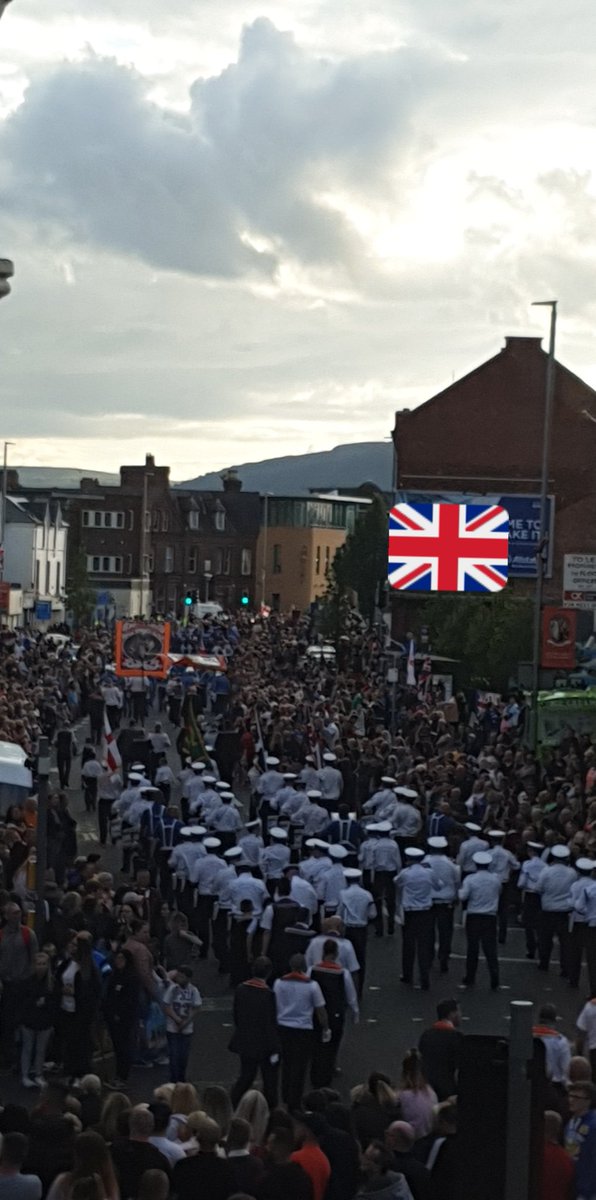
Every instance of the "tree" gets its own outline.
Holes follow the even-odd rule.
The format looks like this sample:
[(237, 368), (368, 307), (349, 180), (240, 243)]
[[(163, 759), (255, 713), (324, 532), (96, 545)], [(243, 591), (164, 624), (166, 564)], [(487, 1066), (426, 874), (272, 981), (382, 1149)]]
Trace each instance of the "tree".
[(346, 544), (338, 549), (327, 571), (327, 587), (321, 605), (319, 627), (323, 636), (334, 642), (337, 650), (341, 636), (346, 632), (350, 608), (350, 598), (345, 569)]
[(96, 600), (95, 592), (89, 581), (87, 569), (86, 555), (82, 547), (76, 547), (72, 553), (66, 583), (67, 607), (73, 614), (77, 624), (83, 624), (91, 619)]
[(375, 610), (381, 590), (385, 587), (387, 575), (387, 551), (388, 531), (386, 502), (381, 494), (375, 489), (371, 488), (371, 503), (357, 521), (354, 531), (348, 535), (344, 548), (342, 569), (347, 587), (351, 588), (357, 594), (359, 611), (371, 624), (374, 620)]
[(437, 595), (425, 601), (423, 609), (419, 613), (419, 620), (428, 626), (432, 648), (437, 652), (459, 660), (453, 671), (460, 685), (485, 687), (502, 691), (507, 689), (510, 677), (516, 674), (519, 662), (531, 659), (533, 606), (531, 598), (511, 596), (506, 590), (492, 595)]

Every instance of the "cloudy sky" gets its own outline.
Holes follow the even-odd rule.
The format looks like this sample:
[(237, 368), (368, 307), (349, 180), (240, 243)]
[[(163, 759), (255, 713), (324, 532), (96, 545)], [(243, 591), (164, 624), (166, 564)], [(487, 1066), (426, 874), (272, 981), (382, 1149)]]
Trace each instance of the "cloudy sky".
[(545, 313), (528, 307), (533, 299), (559, 297), (559, 358), (596, 386), (595, 318), (596, 142), (592, 52), (593, 0), (568, 0), (563, 17), (556, 0), (375, 0), (129, 0), (13, 0), (0, 24), (0, 253), (16, 260), (15, 288), (0, 310), (2, 436), (15, 440), (14, 461), (114, 469), (151, 451), (180, 479), (236, 462), (388, 436), (395, 409), (420, 402), (499, 349), (506, 334), (544, 333)]

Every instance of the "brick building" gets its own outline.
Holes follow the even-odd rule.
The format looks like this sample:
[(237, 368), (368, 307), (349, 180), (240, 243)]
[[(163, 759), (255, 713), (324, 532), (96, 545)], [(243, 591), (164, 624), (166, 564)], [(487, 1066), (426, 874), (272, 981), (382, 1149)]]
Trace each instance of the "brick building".
[[(502, 351), (415, 409), (396, 412), (394, 434), (397, 488), (408, 493), (466, 493), (477, 497), (486, 494), (537, 497), (540, 485), (547, 354), (542, 348), (541, 339), (533, 337), (507, 337)], [(552, 546), (552, 570), (545, 582), (545, 602), (562, 603), (563, 556), (567, 553), (596, 553), (596, 391), (557, 361), (549, 465), (549, 492), (554, 496), (554, 534)], [(520, 595), (533, 591), (532, 579), (510, 578), (510, 587)]]

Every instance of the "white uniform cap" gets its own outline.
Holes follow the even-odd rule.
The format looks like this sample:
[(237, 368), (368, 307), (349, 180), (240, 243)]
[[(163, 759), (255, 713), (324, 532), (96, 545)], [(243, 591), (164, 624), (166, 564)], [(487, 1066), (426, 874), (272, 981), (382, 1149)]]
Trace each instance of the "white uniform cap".
[(362, 878), (362, 872), (359, 868), (347, 867), (344, 870), (345, 879), (350, 880), (356, 880)]
[(313, 763), (315, 758), (311, 755), (306, 755), (305, 757), (305, 761), (309, 763)]
[(392, 828), (391, 822), (385, 820), (378, 823), (376, 827), (377, 831), (382, 834), (391, 832)]
[(590, 871), (596, 870), (596, 861), (589, 859), (586, 857), (581, 857), (576, 861), (575, 865), (578, 870), (592, 872)]
[(335, 762), (337, 757), (333, 752), (328, 751), (323, 754), (324, 761), (329, 762)]
[(434, 836), (428, 838), (428, 846), (433, 849), (446, 849), (448, 845), (447, 839), (443, 836)]
[(146, 768), (145, 764), (137, 762), (132, 764), (131, 770), (134, 772), (139, 772), (143, 777), (146, 772)]
[(138, 782), (144, 778), (144, 775), (139, 772), (133, 771), (128, 772), (128, 780), (134, 782)]
[(529, 848), (539, 851), (544, 850), (544, 844), (534, 841), (529, 841), (527, 844)]
[(252, 829), (260, 826), (260, 819), (253, 819), (255, 820), (248, 821), (245, 825), (246, 829)]
[(345, 847), (339, 844), (334, 844), (329, 847), (329, 857), (340, 860), (344, 859), (348, 856), (349, 852)]
[(392, 785), (396, 785), (396, 780), (394, 777), (386, 776), (381, 777), (381, 782), (387, 784)]
[(228, 791), (230, 785), (224, 781), (220, 780), (216, 782), (216, 789), (222, 791)]
[(224, 791), (222, 790), (220, 793), (220, 799), (229, 799), (234, 800), (235, 798), (234, 793), (228, 790)]
[(329, 843), (321, 839), (315, 837), (312, 841), (316, 849), (317, 848), (327, 850), (329, 849)]
[(206, 764), (202, 761), (192, 761), (191, 766), (193, 770), (198, 772), (202, 771), (206, 769)]
[(286, 830), (280, 827), (271, 827), (269, 830), (269, 835), (273, 838), (279, 840), (283, 840), (287, 839), (288, 835)]
[(464, 826), (469, 832), (476, 833), (481, 833), (481, 827), (473, 822), (466, 822)]
[(218, 849), (221, 845), (221, 839), (214, 837), (206, 837), (204, 843), (205, 847), (209, 849)]
[(197, 825), (190, 825), (182, 828), (180, 832), (182, 837), (201, 836), (205, 836), (206, 830), (203, 826)]
[(322, 797), (322, 793), (320, 790), (312, 789), (307, 791), (307, 795), (309, 799), (319, 799)]
[(409, 788), (405, 786), (399, 786), (394, 789), (396, 795), (401, 796), (408, 799), (418, 799), (418, 792), (413, 789)]
[(489, 866), (492, 861), (492, 856), (487, 852), (481, 851), (477, 851), (473, 856), (473, 862), (478, 866)]
[(237, 859), (243, 856), (243, 849), (239, 846), (235, 846), (230, 848), (224, 852), (224, 857), (228, 859)]
[(406, 857), (417, 860), (424, 857), (424, 851), (417, 847), (407, 847), (405, 851)]
[(215, 784), (216, 780), (215, 776), (209, 774), (205, 774), (203, 778), (203, 782), (210, 784)]
[(380, 822), (373, 822), (368, 824), (367, 824), (365, 828), (367, 833), (375, 833), (375, 834), (380, 832)]
[(506, 835), (505, 832), (497, 829), (488, 831), (488, 837), (495, 839), (504, 839)]
[(565, 859), (570, 857), (570, 852), (568, 847), (564, 845), (556, 845), (550, 848), (550, 852), (551, 856), (557, 859)]
[(278, 766), (280, 762), (279, 758), (272, 756), (267, 756), (265, 761), (267, 766), (272, 766), (270, 767)]
[(298, 776), (294, 773), (290, 772), (285, 772), (283, 775), (284, 780), (289, 781), (289, 782), (294, 781), (297, 777)]
[(192, 827), (183, 827), (180, 831), (180, 836), (184, 838), (190, 838), (195, 831)]
[(310, 849), (314, 848), (319, 845), (319, 840), (314, 837), (306, 839), (304, 844)]

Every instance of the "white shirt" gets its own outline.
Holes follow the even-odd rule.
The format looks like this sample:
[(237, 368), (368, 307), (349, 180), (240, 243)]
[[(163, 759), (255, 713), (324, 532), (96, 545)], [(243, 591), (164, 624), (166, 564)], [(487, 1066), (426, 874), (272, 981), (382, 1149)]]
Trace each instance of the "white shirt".
[(318, 909), (318, 899), (315, 890), (309, 882), (298, 875), (293, 875), (291, 882), (291, 890), (290, 895), (300, 906), (307, 910), (312, 920)]
[(273, 799), (284, 786), (285, 782), (282, 774), (276, 770), (271, 769), (266, 771), (258, 780), (256, 786), (256, 790), (263, 799)]
[(571, 908), (571, 887), (577, 878), (576, 873), (572, 868), (561, 864), (556, 863), (548, 866), (540, 876), (538, 880), (536, 890), (540, 894), (542, 910), (547, 911), (568, 912)]
[(376, 914), (376, 908), (372, 894), (355, 882), (348, 885), (346, 889), (340, 892), (339, 903), (339, 915), (344, 922), (346, 926), (366, 928), (369, 922)]
[(396, 842), (390, 836), (384, 836), (372, 842), (373, 848), (372, 853), (373, 869), (377, 871), (390, 872), (394, 875), (402, 869), (402, 861), (399, 849)]
[(317, 803), (309, 802), (309, 806), (304, 815), (304, 833), (306, 837), (312, 837), (325, 831), (329, 822), (329, 815), (327, 811)]
[(210, 816), (208, 820), (208, 825), (216, 831), (227, 832), (235, 832), (243, 826), (237, 810), (231, 802), (228, 804), (221, 804)]
[(349, 939), (337, 937), (330, 934), (325, 935), (317, 935), (309, 944), (306, 950), (305, 955), (307, 966), (311, 967), (320, 961), (323, 956), (323, 948), (326, 940), (334, 940), (338, 948), (338, 960), (341, 966), (352, 974), (359, 970), (359, 964), (355, 950)]
[(189, 1036), (193, 1031), (193, 1009), (201, 1006), (202, 998), (197, 988), (191, 982), (183, 986), (173, 983), (166, 988), (162, 1000), (163, 1006), (172, 1008), (176, 1016), (187, 1019), (181, 1027), (174, 1023), (166, 1013), (166, 1029), (168, 1033), (181, 1033)]
[(207, 852), (202, 843), (195, 843), (181, 842), (173, 850), (168, 861), (169, 867), (179, 876), (188, 880), (199, 859), (206, 857)]
[(589, 1050), (596, 1050), (596, 1000), (589, 1000), (582, 1009), (577, 1019), (577, 1027), (581, 1032), (586, 1034)]
[(262, 880), (256, 879), (250, 874), (243, 872), (230, 887), (230, 892), (233, 915), (240, 916), (240, 903), (247, 898), (252, 902), (255, 917), (260, 917), (268, 896), (267, 888)]
[(191, 882), (197, 886), (198, 894), (204, 896), (215, 895), (217, 891), (217, 880), (225, 864), (215, 854), (209, 853), (196, 861), (191, 869), (189, 877)]
[(312, 981), (306, 976), (298, 976), (293, 978), (285, 977), (278, 978), (273, 985), (273, 992), (275, 997), (278, 1025), (291, 1028), (313, 1030), (313, 1016), (315, 1009), (324, 1007), (324, 997), (318, 984)]
[(399, 893), (401, 905), (404, 911), (429, 911), (432, 904), (432, 891), (433, 887), (431, 873), (429, 868), (418, 863), (414, 864), (403, 869), (396, 877), (396, 886)]
[(511, 872), (519, 867), (518, 861), (512, 853), (503, 846), (497, 845), (490, 849), (491, 857), (491, 862), (489, 871), (495, 874), (499, 877), (501, 884), (506, 883), (509, 879)]
[(319, 784), (324, 800), (337, 800), (341, 797), (343, 790), (343, 777), (340, 771), (332, 766), (325, 766), (318, 772)]
[(171, 1166), (174, 1166), (176, 1162), (186, 1157), (185, 1150), (180, 1142), (176, 1142), (164, 1136), (151, 1136), (148, 1140), (155, 1148), (167, 1158)]
[(568, 1083), (569, 1068), (571, 1056), (570, 1046), (566, 1037), (554, 1030), (549, 1029), (547, 1033), (541, 1034), (534, 1028), (534, 1036), (540, 1037), (545, 1049), (545, 1070), (547, 1079), (557, 1083)]
[(546, 865), (540, 857), (532, 857), (523, 863), (517, 881), (517, 886), (526, 892), (537, 893), (538, 890), (537, 885), (539, 877), (545, 869)]
[(251, 866), (258, 866), (260, 862), (260, 855), (263, 848), (263, 839), (255, 834), (247, 833), (238, 839), (238, 845), (242, 848), (244, 856)]
[(346, 881), (343, 869), (339, 864), (331, 865), (329, 870), (322, 878), (322, 900), (326, 908), (331, 908), (336, 909), (338, 906), (341, 892), (346, 888)]
[(261, 853), (260, 862), (261, 869), (266, 879), (279, 879), (282, 877), (284, 870), (288, 865), (290, 861), (290, 848), (285, 844), (273, 843), (263, 849)]
[(433, 903), (454, 903), (457, 898), (458, 889), (460, 882), (460, 869), (444, 854), (433, 854), (428, 856), (424, 860), (427, 864), (430, 871), (432, 883), (432, 897)]
[(485, 852), (489, 850), (488, 843), (484, 840), (474, 835), (465, 840), (460, 847), (457, 859), (457, 865), (461, 868), (462, 874), (475, 871), (476, 867), (473, 861), (473, 855), (480, 851)]
[(466, 877), (459, 891), (459, 896), (462, 901), (467, 901), (467, 915), (496, 915), (500, 898), (501, 884), (498, 876), (487, 870), (482, 870)]

